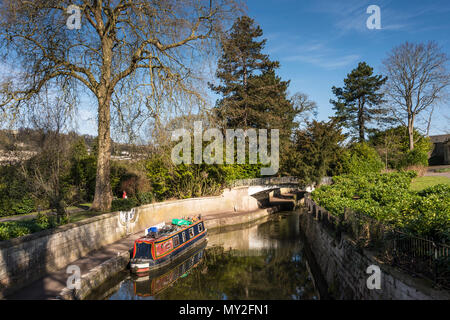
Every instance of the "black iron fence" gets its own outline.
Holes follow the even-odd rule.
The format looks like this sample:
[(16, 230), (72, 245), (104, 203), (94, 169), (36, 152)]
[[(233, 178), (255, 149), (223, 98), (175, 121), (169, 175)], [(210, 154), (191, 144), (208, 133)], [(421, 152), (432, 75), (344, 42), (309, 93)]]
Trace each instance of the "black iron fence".
[[(296, 177), (292, 177), (286, 176), (288, 177), (266, 177), (262, 178), (244, 179), (235, 180), (230, 183), (230, 187), (250, 186), (271, 185), (279, 185), (288, 184), (299, 185), (299, 187), (304, 188), (303, 182)], [(332, 177), (323, 177), (320, 182), (320, 185), (327, 184), (331, 184), (332, 180)]]
[(432, 240), (415, 236), (399, 231), (388, 225), (383, 224), (376, 220), (366, 215), (349, 210), (345, 210), (343, 214), (338, 216), (332, 214), (324, 208), (316, 204), (307, 194), (305, 197), (305, 205), (309, 212), (339, 239), (344, 232), (355, 241), (358, 246), (365, 248), (369, 248), (377, 252), (379, 257), (385, 262), (405, 270), (415, 275), (430, 279), (441, 286), (450, 289), (450, 246), (436, 242)]

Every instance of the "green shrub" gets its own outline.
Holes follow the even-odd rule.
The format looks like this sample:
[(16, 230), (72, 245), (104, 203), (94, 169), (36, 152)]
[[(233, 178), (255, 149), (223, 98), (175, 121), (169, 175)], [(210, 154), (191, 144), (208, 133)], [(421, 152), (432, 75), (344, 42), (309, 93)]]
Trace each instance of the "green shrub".
[(347, 150), (342, 154), (341, 163), (342, 170), (344, 174), (361, 175), (372, 173), (378, 173), (385, 167), (379, 156), (376, 150), (365, 143), (357, 143)]
[(353, 175), (346, 175), (333, 177), (333, 184), (329, 186), (324, 186), (312, 192), (312, 197), (317, 203), (336, 215), (343, 215), (345, 208), (365, 214), (385, 224), (389, 224), (406, 232), (421, 236), (430, 237), (441, 242), (448, 242), (450, 233), (450, 185), (437, 185), (418, 192), (410, 190), (411, 181), (417, 174), (413, 171), (381, 174)]
[(31, 231), (30, 229), (24, 226), (8, 222), (3, 222), (5, 223), (0, 223), (0, 240), (7, 240), (13, 238), (24, 236), (32, 232)]
[(137, 207), (139, 204), (137, 199), (133, 198), (128, 198), (126, 199), (116, 199), (112, 201), (111, 210), (114, 211), (128, 211), (135, 207)]
[(415, 150), (409, 150), (403, 155), (398, 164), (398, 168), (404, 168), (410, 166), (417, 166), (415, 165), (427, 166), (428, 164), (428, 151), (425, 151), (418, 148), (413, 149)]
[(176, 198), (179, 199), (219, 194), (227, 184), (229, 182), (238, 179), (242, 179), (259, 177), (260, 169), (261, 165), (239, 164), (228, 165), (188, 164), (173, 165), (168, 154), (160, 153), (162, 154), (153, 154), (151, 158), (146, 161), (145, 166), (147, 177), (151, 187), (151, 191), (155, 200), (160, 201)]
[(137, 193), (136, 197), (138, 201), (139, 205), (141, 205), (150, 204), (154, 202), (154, 196), (152, 192), (139, 192), (141, 193)]
[(22, 200), (14, 203), (11, 208), (14, 214), (27, 214), (32, 212), (36, 210), (36, 208), (33, 199), (32, 199), (29, 197), (24, 197)]
[(421, 134), (416, 130), (414, 130), (414, 151), (409, 151), (409, 143), (408, 130), (405, 126), (400, 126), (395, 128), (391, 128), (384, 131), (374, 131), (369, 138), (369, 143), (377, 149), (381, 157), (386, 161), (389, 168), (395, 169), (399, 169), (419, 165), (428, 166), (428, 155), (433, 146), (430, 139)]
[(50, 221), (48, 216), (47, 215), (40, 212), (39, 212), (37, 216), (36, 217), (36, 223), (40, 228), (45, 229), (49, 228), (50, 226)]

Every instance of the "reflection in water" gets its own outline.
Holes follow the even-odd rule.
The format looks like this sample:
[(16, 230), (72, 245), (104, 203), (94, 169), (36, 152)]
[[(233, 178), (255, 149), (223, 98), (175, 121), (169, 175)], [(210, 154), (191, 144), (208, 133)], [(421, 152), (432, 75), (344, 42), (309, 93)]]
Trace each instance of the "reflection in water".
[(300, 240), (299, 219), (297, 212), (275, 214), (267, 221), (233, 230), (223, 230), (208, 232), (208, 247), (194, 253), (183, 262), (159, 275), (152, 276), (141, 279), (132, 278), (128, 272), (123, 272), (106, 283), (87, 299), (318, 299), (319, 295), (314, 286), (313, 280), (308, 270), (307, 262), (303, 254), (303, 245)]
[(134, 289), (134, 294), (138, 296), (143, 297), (154, 296), (170, 286), (174, 282), (179, 278), (183, 278), (188, 276), (190, 270), (196, 267), (201, 260), (204, 252), (205, 246), (201, 249), (196, 251), (191, 255), (184, 261), (178, 265), (172, 268), (161, 275), (138, 277), (136, 276), (132, 277), (133, 281)]

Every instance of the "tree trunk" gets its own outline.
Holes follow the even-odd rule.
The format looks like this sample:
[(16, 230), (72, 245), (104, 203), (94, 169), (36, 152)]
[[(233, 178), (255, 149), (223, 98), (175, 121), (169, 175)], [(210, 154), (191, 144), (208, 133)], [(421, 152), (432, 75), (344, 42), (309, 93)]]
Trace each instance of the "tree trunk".
[(414, 130), (414, 115), (408, 115), (408, 130), (409, 144), (409, 148), (411, 152), (414, 148), (414, 134), (413, 136)]
[(113, 51), (112, 53), (113, 42), (111, 38), (105, 36), (102, 40), (102, 49), (103, 59), (102, 74), (96, 95), (98, 100), (98, 153), (96, 179), (96, 186), (94, 200), (91, 209), (97, 211), (107, 211), (111, 209), (112, 196), (110, 180), (110, 168), (111, 146), (110, 123), (110, 106), (113, 89), (111, 86), (112, 62)]
[(98, 157), (97, 161), (96, 184), (94, 200), (91, 209), (97, 211), (106, 211), (111, 208), (112, 196), (110, 180), (110, 165), (111, 147), (110, 124), (110, 105), (111, 97), (105, 90), (104, 95), (100, 93), (98, 111)]
[(358, 103), (358, 118), (359, 136), (359, 142), (361, 143), (365, 141), (365, 132), (364, 113), (364, 98), (361, 102), (361, 98)]

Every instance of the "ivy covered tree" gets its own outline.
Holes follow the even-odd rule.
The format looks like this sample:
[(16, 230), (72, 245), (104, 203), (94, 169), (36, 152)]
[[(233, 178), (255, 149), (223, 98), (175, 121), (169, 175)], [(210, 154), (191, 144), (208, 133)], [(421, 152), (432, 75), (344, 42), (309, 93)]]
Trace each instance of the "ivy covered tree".
[(357, 68), (347, 75), (342, 88), (332, 87), (333, 94), (337, 97), (337, 100), (329, 100), (334, 105), (333, 109), (336, 110), (336, 117), (340, 119), (345, 127), (351, 130), (352, 134), (358, 137), (359, 142), (365, 141), (365, 134), (368, 126), (372, 121), (389, 120), (387, 116), (388, 112), (386, 108), (381, 107), (383, 100), (383, 94), (380, 90), (388, 78), (378, 75), (373, 75), (373, 68), (364, 62), (360, 62)]

